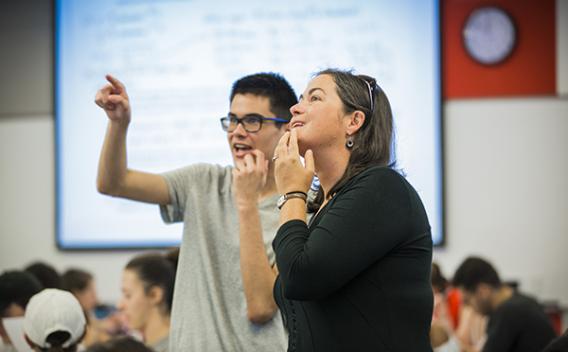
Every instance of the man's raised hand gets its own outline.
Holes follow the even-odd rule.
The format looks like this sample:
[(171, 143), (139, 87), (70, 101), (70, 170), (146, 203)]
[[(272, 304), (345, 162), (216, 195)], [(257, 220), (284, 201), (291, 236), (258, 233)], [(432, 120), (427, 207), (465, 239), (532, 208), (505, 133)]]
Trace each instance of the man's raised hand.
[(114, 77), (108, 74), (107, 73), (106, 78), (109, 83), (102, 87), (97, 93), (95, 99), (95, 103), (103, 109), (111, 121), (126, 125), (130, 122), (131, 114), (129, 100), (124, 84)]

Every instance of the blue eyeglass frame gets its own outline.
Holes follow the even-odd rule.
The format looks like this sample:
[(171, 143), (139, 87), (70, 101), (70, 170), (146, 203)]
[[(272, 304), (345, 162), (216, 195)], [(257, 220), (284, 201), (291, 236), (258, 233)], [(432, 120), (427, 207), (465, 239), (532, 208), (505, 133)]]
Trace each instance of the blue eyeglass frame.
[[(248, 115), (241, 118), (234, 116), (225, 116), (220, 118), (220, 122), (223, 130), (227, 132), (233, 132), (237, 128), (238, 124), (242, 124), (245, 131), (250, 133), (254, 133), (260, 131), (262, 127), (262, 123), (266, 120), (271, 121), (283, 123), (289, 123), (290, 120), (276, 117), (265, 117), (261, 115), (254, 115)], [(242, 121), (248, 118), (258, 118), (260, 122), (260, 125), (258, 129), (254, 131), (250, 131), (246, 128), (246, 124)], [(236, 124), (234, 130), (229, 130), (229, 126), (230, 126), (231, 120), (236, 120)], [(224, 121), (229, 120), (229, 125), (225, 128)]]

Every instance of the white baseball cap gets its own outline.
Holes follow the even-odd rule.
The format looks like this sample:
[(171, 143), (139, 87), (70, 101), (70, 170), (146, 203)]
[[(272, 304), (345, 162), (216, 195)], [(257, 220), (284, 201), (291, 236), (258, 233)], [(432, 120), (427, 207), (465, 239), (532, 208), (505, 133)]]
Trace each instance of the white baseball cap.
[(86, 326), (86, 319), (83, 310), (75, 296), (69, 292), (57, 289), (45, 289), (40, 292), (31, 298), (26, 308), (24, 320), (24, 332), (30, 340), (41, 348), (50, 348), (50, 344), (46, 340), (49, 335), (57, 331), (64, 331), (70, 334), (70, 338), (61, 346), (65, 348), (77, 342), (84, 334)]

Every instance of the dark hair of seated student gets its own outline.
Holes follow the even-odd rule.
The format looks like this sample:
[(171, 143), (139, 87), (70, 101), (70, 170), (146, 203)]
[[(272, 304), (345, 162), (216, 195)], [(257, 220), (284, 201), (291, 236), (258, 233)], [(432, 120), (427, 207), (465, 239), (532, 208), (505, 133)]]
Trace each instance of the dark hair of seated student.
[(62, 276), (63, 289), (71, 292), (82, 291), (86, 289), (93, 278), (91, 274), (81, 269), (73, 268), (66, 270)]
[(28, 272), (35, 276), (42, 284), (44, 288), (53, 288), (62, 289), (62, 279), (60, 274), (56, 271), (54, 267), (48, 264), (43, 262), (37, 261), (27, 266), (24, 271)]
[(89, 316), (98, 303), (95, 286), (95, 281), (92, 274), (82, 269), (72, 268), (65, 271), (62, 276), (62, 283), (63, 289), (72, 293), (79, 301), (85, 312), (87, 312), (87, 317), (89, 320)]
[(42, 286), (35, 276), (27, 272), (18, 270), (4, 271), (0, 276), (0, 339), (4, 345), (13, 345), (4, 327), (2, 318), (15, 317), (23, 316), (27, 305), (31, 297), (42, 290)]
[(439, 266), (437, 263), (433, 262), (432, 264), (431, 279), (431, 284), (435, 292), (439, 292), (443, 293), (447, 288), (449, 284), (447, 280), (443, 275)]
[(11, 307), (15, 305), (23, 311), (31, 297), (42, 290), (43, 288), (41, 284), (37, 278), (28, 272), (17, 270), (5, 271), (0, 276), (0, 318), (14, 316), (9, 312)]
[(135, 339), (129, 336), (120, 336), (122, 337), (117, 337), (103, 343), (96, 344), (88, 348), (85, 352), (152, 352), (153, 350), (148, 347), (142, 342)]

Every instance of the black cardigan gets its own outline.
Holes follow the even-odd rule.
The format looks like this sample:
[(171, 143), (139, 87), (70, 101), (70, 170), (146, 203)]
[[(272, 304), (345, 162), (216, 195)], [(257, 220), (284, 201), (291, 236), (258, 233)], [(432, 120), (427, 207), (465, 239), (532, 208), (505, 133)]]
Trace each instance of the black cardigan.
[(400, 174), (387, 167), (371, 167), (351, 179), (326, 205), (308, 226), (302, 221), (292, 220), (281, 226), (273, 242), (279, 273), (274, 288), (274, 294), (289, 333), (289, 351), (314, 352), (353, 351), (430, 351), (429, 332), (432, 315), (433, 299), (430, 281), (432, 246), (429, 223), (422, 202), (414, 189)]

